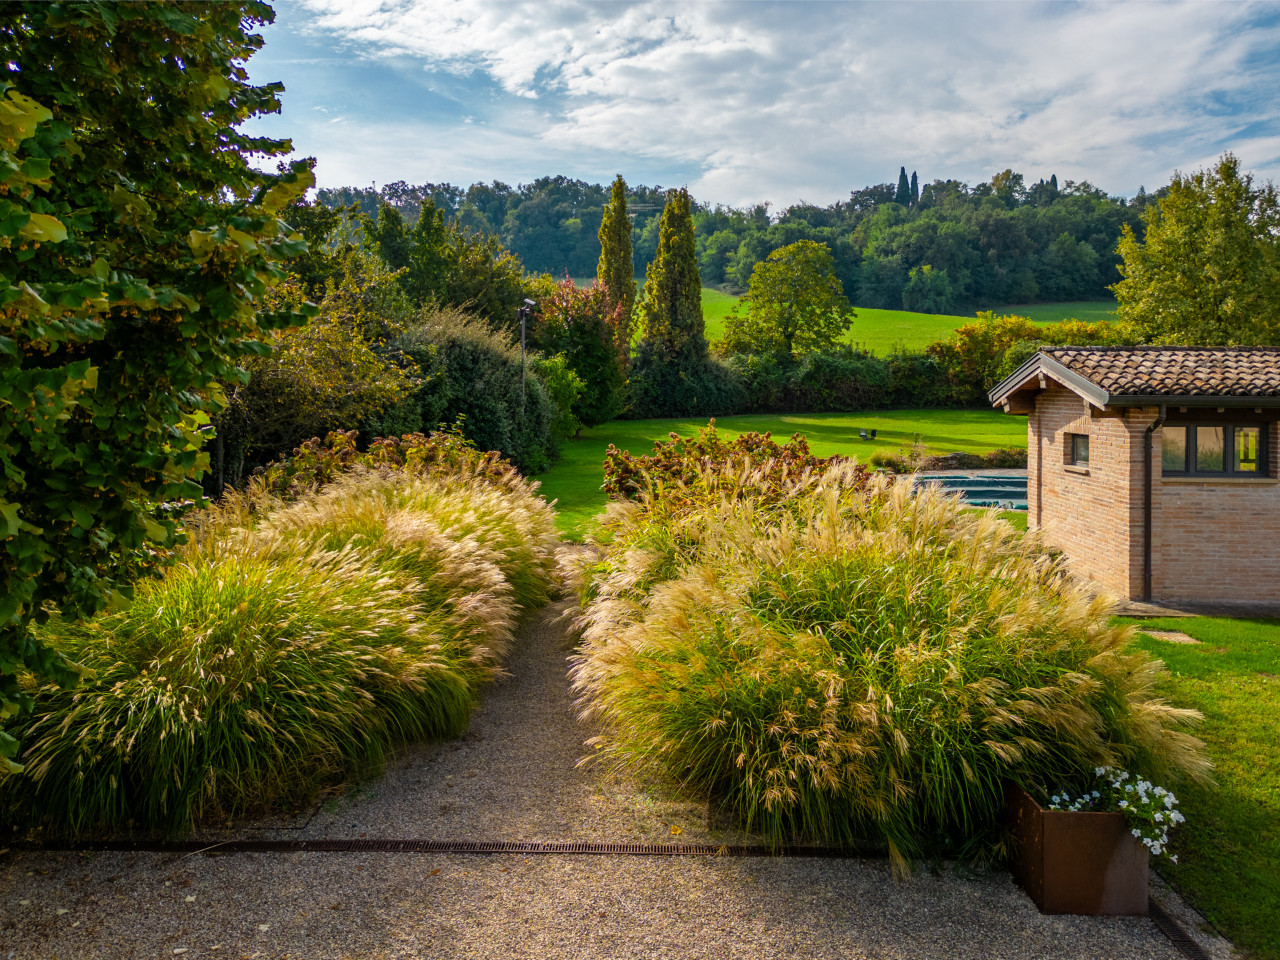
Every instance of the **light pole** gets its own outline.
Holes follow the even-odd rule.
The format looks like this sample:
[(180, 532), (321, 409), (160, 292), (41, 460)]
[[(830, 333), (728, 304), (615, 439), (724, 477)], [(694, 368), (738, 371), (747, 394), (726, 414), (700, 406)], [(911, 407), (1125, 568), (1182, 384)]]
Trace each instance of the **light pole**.
[(526, 380), (527, 376), (525, 356), (526, 352), (526, 322), (536, 305), (536, 301), (526, 298), (517, 312), (521, 328), (522, 389), (522, 421), (525, 417), (526, 403)]

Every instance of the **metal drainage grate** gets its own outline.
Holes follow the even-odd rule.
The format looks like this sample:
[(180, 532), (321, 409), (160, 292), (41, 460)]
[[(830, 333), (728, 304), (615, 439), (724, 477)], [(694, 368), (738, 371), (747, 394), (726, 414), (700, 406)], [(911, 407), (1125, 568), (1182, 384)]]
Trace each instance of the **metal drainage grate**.
[(88, 842), (59, 846), (32, 844), (27, 849), (74, 851), (182, 853), (249, 853), (372, 852), (451, 854), (600, 855), (842, 858), (865, 856), (866, 852), (842, 848), (791, 846), (639, 843), (476, 841), (393, 839), (337, 839), (265, 840), (240, 839), (217, 842), (201, 841), (114, 841)]
[(1149, 900), (1148, 913), (1150, 918), (1175, 947), (1189, 960), (1212, 960), (1209, 956), (1172, 916), (1153, 900)]

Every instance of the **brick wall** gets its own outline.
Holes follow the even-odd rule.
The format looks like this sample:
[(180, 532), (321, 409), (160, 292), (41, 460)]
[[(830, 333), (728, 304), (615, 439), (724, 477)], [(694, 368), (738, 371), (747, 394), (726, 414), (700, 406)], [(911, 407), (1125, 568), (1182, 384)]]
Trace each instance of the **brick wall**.
[(1280, 435), (1276, 423), (1268, 424), (1270, 459), (1269, 478), (1250, 481), (1162, 479), (1160, 469), (1158, 437), (1154, 464), (1156, 481), (1153, 486), (1153, 598), (1169, 600), (1206, 600), (1255, 602), (1274, 599), (1280, 584), (1280, 480)]
[[(1129, 409), (1120, 416), (1091, 411), (1079, 396), (1050, 381), (1029, 417), (1028, 496), (1029, 529), (1042, 529), (1046, 542), (1064, 551), (1072, 572), (1119, 596), (1140, 599), (1144, 593), (1143, 533), (1144, 513), (1143, 435), (1158, 414), (1157, 408)], [(1269, 424), (1270, 479), (1257, 481), (1164, 479), (1161, 474), (1159, 430), (1152, 436), (1152, 600), (1255, 601), (1273, 596), (1280, 582), (1280, 480), (1280, 426)], [(1087, 471), (1068, 465), (1071, 432), (1090, 436), (1090, 455)]]
[[(1084, 401), (1076, 394), (1050, 381), (1046, 390), (1037, 395), (1035, 411), (1029, 416), (1028, 497), (1029, 529), (1041, 529), (1047, 542), (1065, 552), (1072, 572), (1122, 596), (1133, 595), (1132, 552), (1142, 550), (1142, 490), (1133, 488), (1131, 478), (1141, 467), (1141, 433), (1152, 420), (1139, 415), (1126, 418), (1091, 416)], [(1067, 434), (1088, 434), (1090, 450), (1088, 468), (1074, 468), (1067, 463), (1070, 447)], [(1139, 436), (1136, 455), (1132, 438)], [(1141, 591), (1141, 569), (1137, 587)]]

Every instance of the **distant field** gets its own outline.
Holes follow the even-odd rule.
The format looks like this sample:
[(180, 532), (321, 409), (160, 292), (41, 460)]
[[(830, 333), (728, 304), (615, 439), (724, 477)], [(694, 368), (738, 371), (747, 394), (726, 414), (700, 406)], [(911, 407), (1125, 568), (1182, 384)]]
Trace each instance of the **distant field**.
[[(861, 307), (855, 307), (856, 318), (845, 340), (882, 356), (898, 350), (919, 351), (936, 341), (947, 338), (957, 327), (974, 321), (974, 316), (939, 315)], [(1037, 322), (1054, 322), (1072, 318), (1089, 321), (1109, 321), (1115, 319), (1113, 301), (1018, 305), (996, 308), (996, 314), (1025, 316)], [(726, 316), (737, 301), (738, 297), (709, 288), (702, 288), (702, 298), (707, 340), (719, 340), (723, 335)]]
[[(876, 449), (908, 447), (917, 433), (932, 453), (965, 452), (981, 453), (1000, 448), (1027, 446), (1026, 418), (979, 410), (888, 410), (848, 414), (749, 415), (718, 419), (716, 426), (732, 437), (747, 431), (770, 432), (780, 443), (796, 432), (807, 436), (814, 455), (846, 454), (865, 462)], [(609, 443), (637, 455), (650, 453), (654, 441), (673, 433), (690, 437), (707, 424), (705, 419), (615, 421), (582, 431), (581, 437), (563, 444), (562, 457), (550, 470), (536, 477), (547, 500), (557, 500), (558, 528), (572, 537), (581, 537), (592, 525), (593, 517), (605, 508), (606, 498), (600, 488), (603, 482), (603, 460)], [(877, 429), (876, 440), (861, 441), (858, 434), (860, 428)]]
[(1116, 321), (1116, 301), (1084, 301), (1041, 304), (1028, 304), (1004, 306), (995, 310), (996, 315), (1013, 315), (1024, 316), (1036, 322), (1053, 323), (1068, 319), (1075, 319), (1088, 322), (1109, 321)]

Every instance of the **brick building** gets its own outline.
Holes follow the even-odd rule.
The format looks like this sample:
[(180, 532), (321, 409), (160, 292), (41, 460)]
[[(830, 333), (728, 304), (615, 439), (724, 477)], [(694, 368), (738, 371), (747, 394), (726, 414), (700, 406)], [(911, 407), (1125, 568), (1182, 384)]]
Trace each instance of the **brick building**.
[(1274, 602), (1280, 586), (1280, 348), (1045, 347), (989, 393), (991, 402), (1008, 413), (1028, 415), (1028, 528), (1043, 530), (1047, 542), (1063, 550), (1074, 573), (1125, 599), (1250, 604)]

